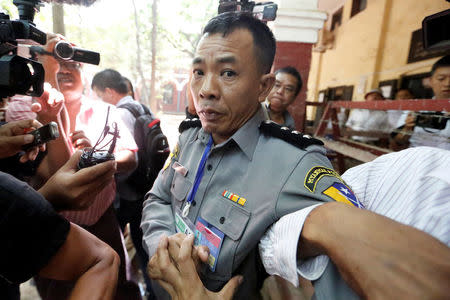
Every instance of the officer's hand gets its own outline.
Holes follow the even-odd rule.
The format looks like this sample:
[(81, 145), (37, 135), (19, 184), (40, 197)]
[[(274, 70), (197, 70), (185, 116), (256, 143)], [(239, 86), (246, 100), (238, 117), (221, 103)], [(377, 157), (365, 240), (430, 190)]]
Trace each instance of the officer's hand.
[(202, 300), (211, 299), (232, 299), (236, 289), (242, 281), (243, 276), (235, 276), (228, 282), (220, 292), (214, 293), (205, 288), (198, 275), (193, 257), (194, 243), (194, 235), (190, 235), (181, 239), (181, 243), (177, 257), (171, 257), (169, 254), (170, 243), (177, 244), (179, 240), (171, 239), (165, 236), (161, 238), (156, 254), (152, 258), (149, 264), (149, 273), (151, 278), (157, 280), (162, 287), (171, 295), (172, 299), (184, 300), (185, 299), (198, 299)]
[(82, 152), (77, 150), (65, 165), (64, 165), (53, 175), (39, 191), (42, 195), (58, 209), (83, 210), (88, 208), (95, 199), (95, 195), (105, 188), (113, 180), (116, 169), (116, 163), (114, 160), (101, 163), (97, 165), (79, 170), (77, 166)]
[[(10, 122), (0, 127), (0, 158), (4, 158), (9, 157), (18, 153), (22, 151), (22, 146), (30, 143), (34, 140), (34, 136), (26, 133), (36, 129), (42, 126), (42, 124), (35, 120), (23, 120)], [(41, 145), (41, 146), (28, 149), (22, 157), (21, 155), (20, 162), (25, 162), (28, 160), (34, 160), (40, 151), (45, 151), (45, 145)]]
[(71, 133), (70, 136), (72, 144), (76, 149), (82, 149), (88, 147), (92, 147), (91, 141), (87, 138), (84, 132), (85, 131), (79, 130)]

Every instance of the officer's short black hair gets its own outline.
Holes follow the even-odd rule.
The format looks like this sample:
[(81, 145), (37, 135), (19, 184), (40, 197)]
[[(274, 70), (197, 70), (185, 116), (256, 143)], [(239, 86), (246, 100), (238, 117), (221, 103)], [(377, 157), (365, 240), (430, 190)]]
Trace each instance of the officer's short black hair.
[(280, 73), (284, 73), (289, 74), (293, 76), (297, 79), (297, 84), (295, 94), (295, 96), (297, 96), (301, 90), (302, 86), (302, 81), (301, 76), (297, 69), (295, 67), (291, 66), (287, 66), (279, 69), (275, 71), (275, 75), (279, 74)]
[(104, 91), (106, 88), (110, 88), (121, 94), (128, 94), (128, 87), (126, 82), (122, 75), (118, 71), (111, 69), (105, 69), (94, 76), (91, 84), (91, 88), (96, 88), (100, 90), (100, 91)]
[(439, 68), (444, 67), (450, 67), (450, 55), (446, 55), (433, 64), (431, 71), (431, 76), (434, 75), (435, 71)]
[(255, 18), (250, 13), (242, 12), (225, 12), (211, 19), (203, 30), (203, 34), (211, 34), (222, 33), (223, 37), (225, 37), (233, 32), (237, 29), (247, 29), (251, 34), (253, 38), (253, 43), (255, 47), (255, 55), (260, 65), (260, 70), (264, 73), (269, 73), (273, 64), (276, 48), (276, 43), (273, 34), (266, 24)]

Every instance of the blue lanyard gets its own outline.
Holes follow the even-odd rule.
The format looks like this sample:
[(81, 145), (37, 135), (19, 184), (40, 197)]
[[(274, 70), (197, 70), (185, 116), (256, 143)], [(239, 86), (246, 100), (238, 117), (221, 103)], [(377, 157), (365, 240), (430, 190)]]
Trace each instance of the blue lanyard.
[(197, 171), (195, 179), (194, 184), (187, 198), (185, 206), (183, 209), (182, 214), (183, 217), (187, 217), (191, 204), (192, 203), (194, 199), (200, 183), (204, 173), (204, 168), (212, 146), (213, 142), (212, 136), (210, 134), (210, 138), (204, 151), (199, 165)]

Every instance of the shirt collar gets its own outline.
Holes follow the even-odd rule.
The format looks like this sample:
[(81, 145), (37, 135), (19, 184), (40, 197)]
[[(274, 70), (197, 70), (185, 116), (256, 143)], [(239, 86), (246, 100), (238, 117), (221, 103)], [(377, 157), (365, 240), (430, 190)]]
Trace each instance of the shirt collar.
[(134, 101), (132, 97), (129, 95), (126, 96), (122, 98), (117, 102), (116, 106), (119, 106), (128, 102), (133, 101)]
[[(235, 143), (247, 157), (251, 161), (259, 138), (259, 127), (260, 123), (264, 120), (264, 116), (263, 112), (260, 107), (255, 114), (240, 128), (227, 140), (220, 144), (215, 146), (214, 148), (220, 148), (226, 145), (231, 143)], [(198, 132), (198, 137), (205, 145), (209, 140), (209, 133), (207, 133), (202, 129)]]

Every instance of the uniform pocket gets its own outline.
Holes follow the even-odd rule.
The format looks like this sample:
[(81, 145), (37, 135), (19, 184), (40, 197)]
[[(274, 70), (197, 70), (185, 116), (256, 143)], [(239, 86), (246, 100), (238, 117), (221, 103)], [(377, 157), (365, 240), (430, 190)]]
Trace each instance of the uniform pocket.
[(251, 213), (238, 206), (233, 204), (233, 202), (223, 199), (214, 199), (214, 200), (203, 203), (200, 215), (205, 220), (217, 228), (230, 238), (235, 241), (240, 239), (245, 229), (250, 218)]
[(171, 192), (178, 201), (183, 201), (186, 197), (192, 186), (192, 182), (191, 182), (185, 177), (181, 174), (177, 172), (176, 171), (172, 181), (171, 188)]

